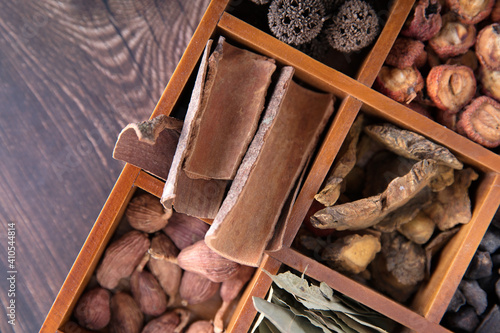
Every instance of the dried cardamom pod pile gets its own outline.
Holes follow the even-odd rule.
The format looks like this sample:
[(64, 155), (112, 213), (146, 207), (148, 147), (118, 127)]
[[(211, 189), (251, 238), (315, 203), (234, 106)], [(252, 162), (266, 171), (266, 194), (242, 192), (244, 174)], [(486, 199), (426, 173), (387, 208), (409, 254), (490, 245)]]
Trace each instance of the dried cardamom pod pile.
[(478, 174), (470, 168), (465, 166), (447, 149), (418, 134), (387, 123), (376, 123), (360, 115), (349, 132), (319, 193), (315, 196), (316, 202), (311, 208), (310, 213), (296, 239), (295, 246), (305, 253), (333, 268), (383, 292), (402, 303), (407, 302), (422, 282), (431, 275), (432, 258), (457, 231), (460, 225), (469, 222), (472, 216), (469, 189), (472, 182), (478, 178)]
[(128, 204), (124, 217), (111, 241), (107, 247), (91, 281), (75, 306), (72, 321), (67, 323), (68, 330), (87, 329), (99, 332), (141, 332), (145, 333), (164, 332), (222, 332), (231, 314), (231, 306), (253, 274), (254, 268), (238, 264), (222, 257), (211, 250), (205, 244), (203, 238), (209, 227), (204, 221), (171, 210), (165, 211), (158, 198), (147, 193), (139, 193)]

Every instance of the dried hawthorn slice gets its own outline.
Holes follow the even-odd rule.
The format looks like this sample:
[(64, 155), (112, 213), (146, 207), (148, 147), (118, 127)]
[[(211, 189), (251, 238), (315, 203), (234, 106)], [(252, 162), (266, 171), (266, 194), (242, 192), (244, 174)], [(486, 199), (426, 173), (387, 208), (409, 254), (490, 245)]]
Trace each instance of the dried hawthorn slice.
[(422, 54), (426, 55), (424, 49), (425, 45), (420, 41), (409, 38), (399, 37), (395, 42), (391, 50), (386, 59), (386, 64), (397, 68), (402, 69), (413, 66)]
[(500, 1), (496, 1), (496, 2), (492, 10), (490, 18), (492, 22), (499, 22), (500, 20)]
[(459, 19), (463, 22), (467, 24), (475, 24), (481, 21), (489, 16), (492, 10), (495, 0), (446, 0), (447, 5), (449, 9), (458, 15)]
[(486, 96), (482, 96), (475, 99), (460, 115), (457, 124), (458, 132), (466, 136), (477, 143), (489, 148), (494, 148), (500, 146), (500, 103)]
[(469, 49), (467, 52), (461, 55), (447, 59), (445, 63), (447, 65), (461, 65), (469, 67), (474, 71), (478, 69), (479, 65), (477, 57), (474, 51), (475, 50)]
[(458, 116), (457, 113), (450, 113), (439, 109), (437, 113), (436, 111), (436, 115), (435, 120), (442, 125), (450, 129), (451, 130), (456, 131), (456, 124)]
[(495, 99), (495, 100), (500, 101), (500, 71), (491, 71), (484, 67), (480, 67), (478, 78), (481, 83), (481, 89), (484, 94)]
[(476, 29), (474, 25), (464, 23), (460, 22), (455, 14), (451, 12), (449, 12), (443, 16), (443, 24), (439, 33), (429, 40), (429, 44), (439, 57), (443, 59), (445, 58), (452, 57), (465, 53), (475, 43), (476, 37)]
[(424, 81), (419, 71), (414, 67), (409, 67), (402, 69), (383, 66), (378, 75), (375, 82), (375, 88), (385, 95), (399, 102), (408, 104), (416, 97), (418, 92), (422, 90), (424, 86)]
[(477, 57), (479, 61), (482, 65), (490, 70), (500, 70), (500, 23), (495, 23), (485, 27), (479, 32), (475, 48)]
[(440, 14), (441, 8), (439, 0), (419, 0), (406, 22), (401, 33), (404, 36), (414, 38), (421, 41), (426, 41), (430, 39), (439, 32), (442, 25), (442, 19)]
[(476, 80), (473, 72), (468, 66), (461, 66), (441, 65), (432, 68), (429, 73), (426, 80), (428, 94), (438, 108), (446, 111), (450, 113), (456, 113), (462, 109), (465, 105), (471, 101), (474, 96), (476, 89)]

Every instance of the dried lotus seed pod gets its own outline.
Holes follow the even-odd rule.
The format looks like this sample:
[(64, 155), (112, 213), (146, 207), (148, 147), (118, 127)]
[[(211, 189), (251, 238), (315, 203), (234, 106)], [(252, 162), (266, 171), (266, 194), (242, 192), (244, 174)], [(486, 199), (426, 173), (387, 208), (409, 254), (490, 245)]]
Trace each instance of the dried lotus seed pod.
[(485, 27), (479, 32), (475, 48), (478, 59), (481, 64), (488, 69), (492, 71), (496, 71), (500, 70), (500, 23), (495, 23)]
[(488, 148), (494, 148), (500, 146), (500, 103), (486, 96), (482, 96), (477, 98), (469, 105), (465, 109), (459, 116), (459, 119), (457, 125), (458, 132), (466, 136), (470, 139)]
[(427, 41), (437, 34), (441, 28), (442, 24), (442, 19), (440, 14), (441, 10), (441, 5), (439, 0), (419, 0), (412, 12), (409, 16), (401, 32), (402, 36), (410, 37), (422, 41)]
[(358, 51), (371, 44), (379, 33), (380, 29), (377, 14), (373, 8), (367, 2), (359, 0), (348, 0), (340, 7), (336, 15), (332, 16), (332, 22), (326, 30), (328, 43), (336, 50), (346, 53), (354, 52)]
[(387, 96), (401, 103), (409, 104), (417, 95), (417, 93), (423, 89), (424, 85), (424, 81), (420, 73), (416, 67), (408, 67), (404, 69), (394, 68), (386, 66), (383, 66), (380, 71), (377, 77), (374, 85), (375, 89)]
[(463, 107), (469, 103), (474, 96), (476, 91), (476, 80), (473, 72), (468, 66), (459, 66), (442, 65), (431, 68), (426, 80), (427, 86), (427, 93), (438, 108), (446, 111), (450, 113), (458, 113)]
[(457, 14), (461, 21), (467, 24), (475, 24), (481, 21), (489, 16), (495, 3), (495, 0), (446, 0), (446, 3), (450, 10)]
[(476, 40), (476, 29), (474, 25), (460, 22), (453, 13), (448, 13), (443, 16), (443, 25), (439, 33), (429, 40), (429, 44), (439, 57), (443, 59), (456, 56), (467, 52), (474, 44)]
[(298, 45), (306, 43), (310, 41), (318, 35), (322, 29), (325, 15), (325, 10), (323, 1), (319, 0), (273, 0), (269, 6), (268, 19), (268, 24), (271, 31), (278, 39), (288, 44), (294, 45)]

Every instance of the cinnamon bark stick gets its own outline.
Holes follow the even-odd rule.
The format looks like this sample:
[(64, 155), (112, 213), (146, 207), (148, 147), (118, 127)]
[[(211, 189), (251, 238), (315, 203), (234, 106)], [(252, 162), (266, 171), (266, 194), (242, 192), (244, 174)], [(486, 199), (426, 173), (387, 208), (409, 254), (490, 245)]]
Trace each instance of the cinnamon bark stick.
[(226, 42), (224, 38), (220, 37), (217, 47), (209, 59), (207, 78), (203, 92), (200, 109), (196, 114), (193, 128), (190, 134), (183, 169), (190, 178), (199, 179), (221, 179), (232, 180), (255, 133), (261, 113), (264, 108), (265, 99), (272, 75), (276, 67), (274, 60), (234, 46)]
[(182, 169), (182, 163), (185, 157), (188, 139), (194, 125), (193, 122), (200, 107), (207, 69), (208, 61), (208, 56), (212, 42), (213, 41), (209, 39), (203, 55), (193, 91), (177, 146), (163, 192), (161, 200), (162, 204), (167, 208), (174, 207), (177, 212), (201, 218), (214, 218), (222, 202), (228, 181), (222, 180), (214, 180), (192, 179), (187, 176)]
[(153, 119), (137, 123), (131, 123), (124, 128), (119, 135), (113, 151), (113, 158), (124, 161), (141, 168), (163, 179), (166, 179), (175, 153), (183, 122), (177, 119), (163, 115), (161, 115)]
[(308, 157), (311, 153), (325, 124), (333, 111), (333, 98), (331, 94), (318, 93), (302, 87), (292, 81), (294, 71), (293, 67), (284, 67), (258, 130), (243, 160), (227, 196), (205, 238), (206, 244), (224, 257), (245, 265), (257, 266), (261, 260), (263, 252), (274, 231), (276, 222), (287, 198)]

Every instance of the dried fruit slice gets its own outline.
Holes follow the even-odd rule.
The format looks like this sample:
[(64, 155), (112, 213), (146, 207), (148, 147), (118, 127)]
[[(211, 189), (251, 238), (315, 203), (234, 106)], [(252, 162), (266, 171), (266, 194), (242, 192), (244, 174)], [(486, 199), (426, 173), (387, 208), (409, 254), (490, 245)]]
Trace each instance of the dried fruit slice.
[(440, 14), (441, 8), (440, 2), (437, 0), (419, 0), (412, 13), (407, 20), (401, 32), (402, 36), (411, 37), (421, 41), (426, 41), (433, 37), (440, 29), (442, 25), (442, 19)]
[(427, 90), (428, 94), (437, 107), (450, 113), (457, 113), (472, 100), (476, 91), (476, 80), (473, 72), (468, 66), (461, 66), (441, 65), (432, 68), (429, 73), (426, 80), (427, 84)]
[(386, 59), (385, 63), (390, 66), (396, 67), (402, 69), (413, 66), (421, 55), (425, 53), (424, 49), (425, 45), (420, 41), (409, 38), (399, 37), (395, 42), (393, 46)]
[(476, 54), (481, 64), (490, 70), (495, 71), (500, 70), (500, 23), (494, 23), (483, 28), (478, 34), (477, 41), (475, 46)]
[(374, 87), (383, 94), (399, 102), (408, 104), (416, 97), (418, 92), (422, 90), (424, 86), (424, 81), (420, 73), (416, 67), (409, 67), (402, 69), (383, 66), (380, 71), (376, 79)]
[(481, 21), (489, 16), (492, 10), (495, 0), (446, 0), (449, 9), (458, 15), (461, 21), (467, 24), (475, 24)]
[(448, 13), (443, 16), (443, 25), (438, 34), (429, 40), (429, 44), (439, 57), (443, 59), (456, 56), (465, 53), (475, 43), (476, 37), (476, 29), (474, 25), (460, 22), (456, 16), (452, 13)]
[(481, 84), (481, 91), (486, 95), (493, 98), (498, 101), (500, 101), (500, 71), (491, 71), (485, 67), (480, 67), (479, 74), (479, 80)]
[(488, 148), (494, 148), (500, 146), (500, 103), (486, 96), (482, 96), (477, 98), (459, 115), (459, 119), (457, 123), (457, 128), (458, 132), (466, 136), (470, 139)]

